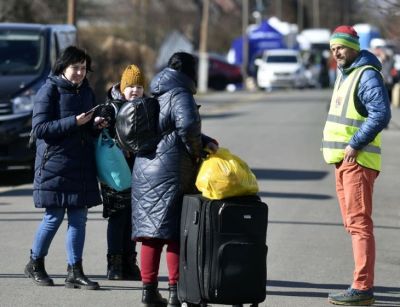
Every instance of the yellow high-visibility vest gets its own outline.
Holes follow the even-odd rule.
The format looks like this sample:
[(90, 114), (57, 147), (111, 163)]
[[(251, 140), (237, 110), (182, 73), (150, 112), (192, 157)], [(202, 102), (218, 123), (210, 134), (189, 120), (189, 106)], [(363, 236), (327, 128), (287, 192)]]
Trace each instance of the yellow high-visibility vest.
[[(330, 164), (342, 161), (344, 157), (344, 150), (353, 136), (359, 129), (367, 118), (358, 113), (355, 107), (356, 91), (362, 72), (368, 69), (376, 69), (371, 66), (362, 66), (362, 67), (354, 69), (344, 81), (340, 82), (341, 75), (336, 80), (327, 119), (323, 133), (322, 150), (325, 161)], [(357, 163), (365, 167), (380, 171), (381, 169), (381, 133), (379, 133), (373, 141), (359, 151), (356, 160)]]

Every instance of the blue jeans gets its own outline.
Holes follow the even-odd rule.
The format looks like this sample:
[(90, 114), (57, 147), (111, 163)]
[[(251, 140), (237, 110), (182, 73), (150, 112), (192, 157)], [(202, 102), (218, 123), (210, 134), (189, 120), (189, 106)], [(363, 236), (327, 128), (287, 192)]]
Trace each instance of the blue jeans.
[(87, 216), (88, 211), (87, 208), (76, 208), (72, 209), (58, 208), (47, 208), (44, 216), (35, 236), (32, 248), (32, 257), (34, 260), (40, 258), (45, 257), (48, 253), (49, 248), (52, 241), (63, 220), (66, 211), (67, 211), (68, 223), (66, 238), (66, 247), (68, 264), (72, 265), (82, 260), (83, 249), (84, 245)]

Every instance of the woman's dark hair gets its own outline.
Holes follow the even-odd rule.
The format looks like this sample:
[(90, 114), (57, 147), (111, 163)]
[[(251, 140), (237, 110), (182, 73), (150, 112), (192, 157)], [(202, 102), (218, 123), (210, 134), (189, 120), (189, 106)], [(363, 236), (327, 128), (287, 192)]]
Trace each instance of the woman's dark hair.
[(195, 83), (197, 78), (196, 67), (196, 61), (193, 55), (190, 54), (185, 52), (175, 52), (170, 58), (168, 62), (168, 67), (183, 73), (189, 77), (190, 77)]
[(92, 71), (91, 68), (91, 57), (83, 50), (75, 46), (70, 46), (65, 49), (62, 52), (56, 61), (53, 68), (53, 74), (58, 75), (62, 74), (65, 69), (70, 65), (76, 63), (82, 63), (86, 61), (86, 71)]

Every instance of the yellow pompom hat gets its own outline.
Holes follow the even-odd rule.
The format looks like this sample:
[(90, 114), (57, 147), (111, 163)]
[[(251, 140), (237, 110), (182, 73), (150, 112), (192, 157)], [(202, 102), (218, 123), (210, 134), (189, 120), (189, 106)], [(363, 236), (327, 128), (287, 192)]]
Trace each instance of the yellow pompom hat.
[(136, 85), (140, 85), (144, 87), (144, 77), (140, 70), (136, 65), (133, 64), (126, 67), (122, 75), (120, 85), (120, 89), (122, 93), (124, 92), (125, 88), (131, 86)]

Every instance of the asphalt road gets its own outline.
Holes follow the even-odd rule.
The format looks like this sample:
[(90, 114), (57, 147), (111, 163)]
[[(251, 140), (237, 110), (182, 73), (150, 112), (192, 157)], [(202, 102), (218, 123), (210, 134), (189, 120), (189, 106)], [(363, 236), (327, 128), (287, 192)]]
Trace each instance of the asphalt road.
[[(244, 159), (252, 168), (258, 179), (262, 199), (268, 203), (270, 211), (267, 241), (269, 248), (268, 258), (267, 299), (259, 306), (328, 306), (327, 297), (329, 292), (344, 289), (351, 283), (353, 266), (350, 240), (342, 226), (334, 189), (333, 168), (323, 162), (319, 148), (330, 95), (330, 91), (294, 91), (268, 92), (199, 94), (197, 98), (202, 105), (203, 131), (217, 139), (222, 147), (226, 147)], [(29, 172), (0, 172), (0, 306), (140, 306), (141, 286), (140, 282), (124, 281), (109, 281), (105, 279), (106, 261), (106, 221), (101, 217), (101, 207), (91, 209), (87, 226), (87, 236), (83, 260), (85, 272), (100, 283), (101, 291), (66, 290), (63, 283), (66, 271), (64, 240), (66, 225), (65, 221), (54, 239), (46, 263), (47, 271), (55, 280), (56, 286), (52, 288), (36, 287), (23, 274), (23, 268), (28, 259), (29, 251), (35, 230), (42, 216), (42, 211), (33, 208), (31, 178)], [(400, 111), (396, 108), (390, 128), (383, 132), (383, 169), (376, 183), (374, 199), (374, 215), (377, 250), (375, 289), (377, 301), (375, 306), (400, 306), (400, 162)], [(167, 276), (164, 256), (160, 273), (160, 285), (163, 295), (167, 297)]]

